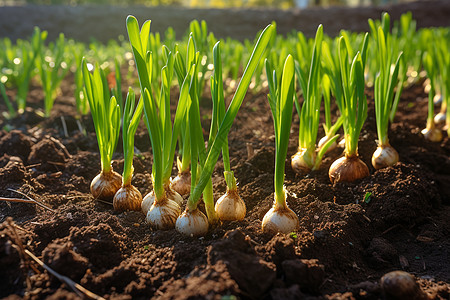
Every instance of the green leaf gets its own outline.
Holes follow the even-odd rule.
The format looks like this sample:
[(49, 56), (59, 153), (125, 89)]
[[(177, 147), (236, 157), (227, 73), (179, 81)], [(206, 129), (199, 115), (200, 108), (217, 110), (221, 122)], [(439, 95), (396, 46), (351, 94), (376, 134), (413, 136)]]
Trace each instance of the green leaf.
[(244, 98), (254, 72), (259, 63), (269, 41), (272, 35), (272, 25), (268, 25), (261, 34), (256, 44), (246, 68), (245, 69), (243, 75), (231, 102), (226, 112), (209, 152), (202, 171), (201, 170), (200, 178), (191, 195), (192, 202), (197, 202), (210, 178), (222, 148), (223, 144), (240, 107)]

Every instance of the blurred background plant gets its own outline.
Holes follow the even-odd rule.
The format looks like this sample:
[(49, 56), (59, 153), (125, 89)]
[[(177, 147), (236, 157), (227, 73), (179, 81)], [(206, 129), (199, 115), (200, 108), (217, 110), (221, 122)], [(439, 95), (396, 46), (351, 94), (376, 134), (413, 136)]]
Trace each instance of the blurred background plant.
[(0, 0), (0, 5), (20, 5), (29, 4), (52, 5), (70, 5), (93, 4), (126, 5), (166, 6), (178, 6), (200, 8), (229, 8), (268, 7), (286, 9), (295, 7), (302, 8), (316, 6), (350, 6), (381, 5), (411, 2), (415, 0)]

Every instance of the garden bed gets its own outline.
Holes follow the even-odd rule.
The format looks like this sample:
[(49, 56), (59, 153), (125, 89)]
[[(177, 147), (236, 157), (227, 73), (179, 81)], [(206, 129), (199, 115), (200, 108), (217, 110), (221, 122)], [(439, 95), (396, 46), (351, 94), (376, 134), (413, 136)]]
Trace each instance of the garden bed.
[[(441, 143), (427, 142), (420, 133), (427, 117), (427, 97), (420, 83), (410, 87), (403, 92), (397, 115), (391, 126), (390, 143), (400, 154), (400, 162), (392, 167), (375, 171), (369, 162), (376, 147), (376, 130), (372, 90), (367, 90), (369, 106), (368, 117), (361, 134), (359, 152), (362, 160), (369, 166), (371, 176), (354, 183), (331, 184), (328, 177), (328, 168), (335, 159), (342, 155), (342, 149), (336, 149), (327, 155), (320, 169), (306, 176), (296, 175), (291, 168), (289, 158), (296, 152), (299, 120), (295, 113), (286, 164), (286, 183), (289, 205), (299, 216), (301, 229), (295, 234), (271, 236), (261, 232), (261, 219), (271, 206), (273, 198), (274, 142), (273, 125), (265, 91), (247, 95), (229, 135), (231, 164), (239, 185), (239, 191), (247, 206), (247, 215), (244, 221), (227, 223), (210, 230), (206, 236), (199, 238), (186, 237), (175, 231), (154, 231), (147, 225), (141, 212), (116, 213), (109, 204), (93, 200), (88, 185), (101, 167), (92, 119), (89, 115), (80, 120), (88, 135), (81, 134), (76, 124), (72, 78), (64, 81), (50, 118), (44, 119), (31, 110), (9, 122), (2, 120), (1, 125), (17, 130), (0, 132), (0, 197), (22, 197), (12, 190), (22, 192), (52, 208), (53, 212), (32, 204), (0, 202), (0, 221), (11, 215), (17, 227), (16, 231), (23, 245), (57, 272), (71, 278), (96, 294), (109, 298), (216, 299), (230, 294), (245, 299), (297, 299), (301, 298), (376, 299), (383, 297), (378, 279), (387, 272), (402, 269), (415, 275), (421, 287), (433, 299), (447, 299), (450, 295), (450, 269), (449, 264), (450, 234), (450, 142), (447, 135)], [(72, 298), (77, 294), (41, 268), (39, 274), (24, 266), (19, 252), (10, 245), (18, 241), (8, 237), (12, 230), (4, 222), (0, 232), (0, 296), (25, 295), (38, 299), (49, 297)], [(134, 157), (135, 174), (133, 183), (144, 195), (151, 191), (151, 164), (150, 139), (142, 122), (136, 134), (136, 146), (141, 153)], [(223, 167), (219, 162), (213, 175), (214, 194), (216, 201), (227, 187), (222, 177)], [(43, 96), (40, 87), (32, 86), (28, 101), (30, 108), (41, 108)], [(205, 96), (201, 101), (202, 116), (210, 115), (210, 98)], [(122, 172), (123, 159), (119, 148), (112, 167), (117, 171)], [(204, 118), (204, 129), (210, 120)]]

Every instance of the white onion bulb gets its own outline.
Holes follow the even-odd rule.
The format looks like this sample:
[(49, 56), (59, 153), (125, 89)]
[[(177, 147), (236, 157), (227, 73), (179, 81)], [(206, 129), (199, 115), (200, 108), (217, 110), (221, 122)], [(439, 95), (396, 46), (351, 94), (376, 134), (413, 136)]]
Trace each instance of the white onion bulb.
[(152, 226), (158, 229), (166, 230), (174, 228), (177, 219), (181, 212), (180, 206), (174, 201), (169, 199), (165, 199), (157, 202), (153, 202), (152, 206), (150, 207), (146, 216), (146, 221)]
[[(319, 149), (323, 147), (323, 145), (324, 145), (329, 141), (330, 137), (326, 136), (325, 136), (321, 138), (318, 143), (318, 147)], [(328, 153), (335, 149), (338, 145), (336, 141), (334, 141), (328, 148), (326, 152), (327, 153)]]
[(313, 167), (315, 163), (316, 158), (316, 154), (315, 151), (309, 151), (305, 148), (299, 148), (297, 153), (291, 157), (291, 165), (294, 171), (301, 174), (304, 173), (309, 173)]
[(434, 119), (434, 123), (437, 125), (444, 124), (446, 121), (446, 113), (444, 112), (439, 112), (439, 113), (435, 115)]
[(175, 191), (182, 196), (187, 195), (190, 193), (191, 183), (191, 178), (190, 173), (191, 172), (187, 171), (186, 172), (178, 173), (178, 174), (171, 182), (171, 188)]
[[(155, 195), (153, 190), (145, 196), (142, 202), (142, 211), (146, 216), (155, 199)], [(167, 199), (175, 201), (180, 207), (183, 202), (183, 198), (176, 192), (169, 187), (165, 190), (166, 192), (166, 197)]]
[(246, 212), (246, 207), (244, 201), (240, 197), (237, 190), (228, 190), (223, 196), (219, 198), (215, 205), (215, 210), (217, 215), (221, 221), (236, 221), (234, 220), (240, 221), (244, 219)]
[(141, 194), (137, 188), (130, 184), (131, 185), (126, 185), (121, 187), (116, 193), (113, 199), (113, 204), (114, 210), (119, 212), (128, 210), (137, 211), (141, 210), (142, 198)]
[(375, 169), (379, 169), (387, 167), (392, 166), (399, 161), (399, 157), (398, 153), (392, 146), (388, 145), (380, 145), (373, 154), (372, 159), (372, 164)]
[(265, 215), (262, 221), (262, 228), (263, 232), (275, 234), (279, 232), (284, 233), (289, 233), (298, 230), (299, 226), (299, 220), (296, 214), (290, 209), (287, 206), (283, 207), (278, 207), (275, 204)]
[(201, 236), (205, 235), (208, 231), (209, 226), (207, 217), (198, 209), (194, 209), (196, 210), (190, 211), (186, 210), (180, 215), (176, 221), (176, 225), (175, 226), (177, 231), (185, 235), (190, 236)]
[(90, 189), (91, 193), (95, 199), (100, 199), (108, 201), (112, 201), (115, 194), (121, 188), (122, 184), (122, 176), (116, 172), (111, 169), (111, 171), (107, 173), (102, 172), (95, 177), (91, 182)]
[(432, 127), (433, 128), (426, 128), (421, 131), (425, 138), (426, 139), (432, 142), (438, 142), (442, 141), (443, 137), (442, 131), (440, 129)]

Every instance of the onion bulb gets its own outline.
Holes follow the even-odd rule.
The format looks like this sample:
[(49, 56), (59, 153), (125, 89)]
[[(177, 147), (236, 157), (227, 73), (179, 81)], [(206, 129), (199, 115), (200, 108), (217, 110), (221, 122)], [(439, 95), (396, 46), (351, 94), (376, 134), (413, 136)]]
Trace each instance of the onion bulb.
[(275, 234), (279, 232), (284, 233), (289, 233), (298, 230), (299, 226), (299, 220), (296, 214), (291, 209), (286, 206), (282, 206), (275, 204), (265, 215), (262, 221), (262, 228), (263, 232)]
[(190, 193), (191, 183), (191, 179), (190, 172), (189, 170), (184, 172), (179, 172), (177, 176), (171, 181), (171, 188), (180, 195), (184, 196)]
[(436, 94), (433, 98), (434, 105), (435, 104), (441, 104), (443, 99), (441, 94)]
[[(142, 202), (142, 206), (141, 208), (144, 215), (148, 215), (147, 214), (150, 208), (153, 204), (155, 199), (155, 195), (153, 190), (145, 196)], [(180, 207), (182, 207), (181, 206), (183, 202), (183, 198), (175, 191), (169, 186), (165, 189), (167, 199), (175, 201)]]
[(114, 210), (121, 212), (121, 211), (125, 211), (130, 210), (137, 211), (141, 210), (142, 198), (141, 194), (137, 188), (130, 184), (131, 185), (126, 185), (121, 187), (116, 193), (113, 199), (113, 204)]
[(111, 171), (106, 173), (103, 171), (94, 178), (91, 183), (90, 188), (91, 193), (95, 199), (100, 199), (108, 201), (112, 201), (115, 194), (121, 188), (122, 184), (122, 176), (118, 173), (112, 170), (111, 167)]
[(159, 201), (154, 201), (151, 207), (150, 207), (146, 216), (146, 221), (152, 226), (158, 229), (165, 230), (174, 228), (177, 219), (181, 212), (180, 206), (174, 201), (166, 198)]
[[(319, 149), (323, 147), (332, 137), (332, 136), (325, 136), (321, 138), (318, 143), (318, 147)], [(335, 149), (338, 145), (336, 141), (332, 143), (327, 150), (326, 153), (328, 153)]]
[(436, 125), (440, 125), (445, 123), (446, 121), (446, 114), (445, 110), (443, 113), (442, 111), (437, 114), (436, 114), (434, 118), (434, 122)]
[(207, 217), (197, 208), (197, 209), (190, 211), (186, 210), (180, 215), (176, 221), (176, 225), (175, 226), (177, 231), (185, 235), (192, 236), (202, 236), (206, 234), (209, 226)]
[(422, 130), (421, 133), (424, 135), (425, 139), (426, 139), (432, 142), (439, 142), (443, 139), (443, 135), (441, 130), (432, 126), (434, 127), (428, 128), (428, 127)]
[(219, 198), (215, 205), (215, 210), (217, 215), (221, 221), (240, 221), (244, 219), (246, 212), (246, 207), (244, 202), (239, 195), (236, 189), (234, 190), (228, 190), (227, 191), (223, 196)]
[(331, 183), (346, 182), (352, 182), (359, 179), (369, 176), (369, 170), (367, 166), (363, 161), (359, 159), (358, 155), (348, 156), (347, 155), (334, 161), (329, 170), (329, 176)]
[(313, 167), (315, 163), (316, 158), (316, 154), (314, 150), (309, 152), (307, 148), (299, 148), (297, 153), (291, 157), (291, 165), (293, 169), (296, 173), (309, 173)]
[(388, 144), (386, 145), (379, 145), (375, 152), (373, 153), (372, 160), (372, 164), (375, 169), (379, 169), (391, 166), (398, 162), (399, 158), (398, 152), (391, 146)]

